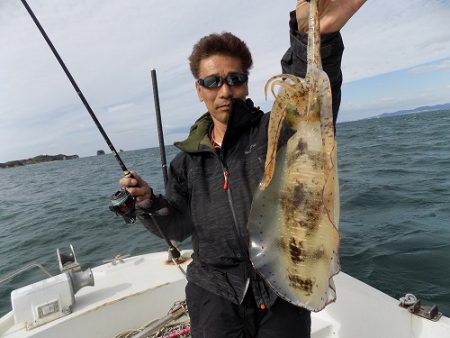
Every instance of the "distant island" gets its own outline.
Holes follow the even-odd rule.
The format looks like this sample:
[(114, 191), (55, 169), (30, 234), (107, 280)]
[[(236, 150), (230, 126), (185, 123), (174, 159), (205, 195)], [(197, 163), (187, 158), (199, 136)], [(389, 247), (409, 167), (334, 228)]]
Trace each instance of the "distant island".
[(417, 113), (428, 112), (442, 110), (450, 110), (450, 103), (446, 103), (444, 104), (435, 105), (429, 106), (423, 106), (408, 110), (402, 110), (394, 112), (388, 113), (384, 113), (370, 118), (381, 118), (394, 116), (398, 116)]
[(8, 168), (33, 164), (52, 161), (61, 160), (66, 160), (77, 159), (80, 157), (77, 155), (69, 155), (59, 154), (57, 155), (39, 155), (35, 157), (27, 159), (23, 159), (19, 160), (9, 161), (5, 163), (0, 163), (0, 168)]
[(105, 151), (103, 150), (97, 150), (97, 154), (96, 152), (97, 156), (101, 155), (105, 155)]

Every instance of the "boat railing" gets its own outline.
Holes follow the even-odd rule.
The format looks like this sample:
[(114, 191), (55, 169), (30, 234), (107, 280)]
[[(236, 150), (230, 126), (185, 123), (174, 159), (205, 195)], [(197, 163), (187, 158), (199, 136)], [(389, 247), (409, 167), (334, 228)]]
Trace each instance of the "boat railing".
[(33, 268), (38, 268), (45, 274), (49, 277), (53, 277), (53, 276), (42, 264), (35, 262), (33, 262), (8, 274), (0, 278), (0, 284), (1, 284), (8, 281), (17, 276)]

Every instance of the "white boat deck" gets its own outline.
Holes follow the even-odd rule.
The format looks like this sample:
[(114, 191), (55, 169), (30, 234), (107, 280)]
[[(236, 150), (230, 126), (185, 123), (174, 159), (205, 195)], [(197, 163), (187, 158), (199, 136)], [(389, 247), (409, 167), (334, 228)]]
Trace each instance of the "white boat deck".
[(166, 263), (168, 253), (160, 252), (127, 258), (115, 265), (109, 263), (92, 269), (96, 286), (82, 288), (75, 296), (76, 301), (71, 314), (29, 331), (25, 330), (24, 325), (14, 325), (12, 311), (0, 320), (0, 337), (15, 338), (29, 337), (44, 338), (70, 338), (74, 337), (93, 338), (110, 338), (125, 330), (138, 328), (154, 319), (167, 314), (173, 303), (184, 299), (184, 292), (185, 280), (179, 269), (175, 265)]
[[(76, 301), (71, 314), (44, 325), (28, 331), (23, 324), (15, 325), (12, 311), (0, 319), (0, 338), (22, 338), (26, 337), (45, 338), (112, 338), (124, 331), (138, 328), (155, 319), (164, 316), (176, 301), (184, 300), (184, 287), (186, 283), (184, 277), (175, 265), (166, 263), (167, 253), (161, 252), (126, 258), (123, 262), (116, 265), (109, 263), (92, 269), (96, 286), (82, 288), (75, 296)], [(398, 301), (341, 272), (335, 278), (338, 294), (337, 302), (326, 307), (323, 311), (313, 314), (312, 338), (329, 338), (333, 337), (348, 338), (390, 338), (450, 338), (450, 318), (442, 317), (440, 321), (434, 322), (417, 317), (397, 305)], [(184, 269), (189, 262), (183, 264)]]

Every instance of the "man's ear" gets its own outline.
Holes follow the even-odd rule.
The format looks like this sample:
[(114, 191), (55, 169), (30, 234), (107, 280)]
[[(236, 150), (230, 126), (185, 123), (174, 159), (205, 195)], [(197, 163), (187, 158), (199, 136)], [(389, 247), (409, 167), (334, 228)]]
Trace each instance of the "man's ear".
[(195, 86), (196, 90), (198, 98), (199, 98), (200, 102), (203, 102), (204, 101), (202, 95), (201, 91), (201, 87), (196, 81)]

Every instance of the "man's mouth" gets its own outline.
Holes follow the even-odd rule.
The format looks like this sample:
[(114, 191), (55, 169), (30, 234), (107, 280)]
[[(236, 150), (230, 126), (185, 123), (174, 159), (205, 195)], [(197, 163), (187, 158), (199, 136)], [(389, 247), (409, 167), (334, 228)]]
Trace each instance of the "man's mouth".
[(217, 109), (225, 110), (229, 110), (231, 108), (231, 104), (229, 103), (225, 104), (223, 104), (218, 106)]

